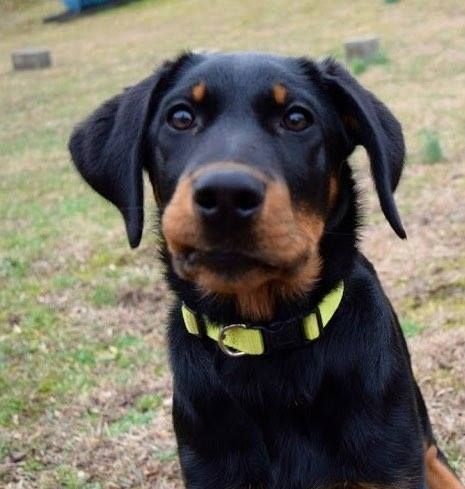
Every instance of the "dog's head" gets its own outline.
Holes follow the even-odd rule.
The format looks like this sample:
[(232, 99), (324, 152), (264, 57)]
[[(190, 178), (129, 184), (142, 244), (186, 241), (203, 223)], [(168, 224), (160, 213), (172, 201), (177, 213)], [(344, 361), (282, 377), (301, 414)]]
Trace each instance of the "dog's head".
[(247, 53), (237, 54), (187, 54), (162, 66), (156, 73), (107, 102), (77, 128), (71, 137), (70, 148), (76, 167), (94, 189), (118, 207), (124, 218), (131, 247), (136, 247), (140, 242), (143, 224), (143, 169), (147, 170), (161, 214), (161, 229), (173, 268), (179, 277), (195, 284), (205, 294), (236, 296), (240, 311), (253, 318), (269, 316), (274, 296), (290, 296), (308, 291), (319, 277), (321, 266), (319, 247), (329, 217), (342, 197), (340, 175), (346, 159), (358, 144), (366, 148), (371, 164), (371, 171), (384, 215), (400, 238), (405, 235), (393, 198), (403, 165), (404, 145), (400, 125), (387, 108), (333, 60), (315, 63), (306, 59)]

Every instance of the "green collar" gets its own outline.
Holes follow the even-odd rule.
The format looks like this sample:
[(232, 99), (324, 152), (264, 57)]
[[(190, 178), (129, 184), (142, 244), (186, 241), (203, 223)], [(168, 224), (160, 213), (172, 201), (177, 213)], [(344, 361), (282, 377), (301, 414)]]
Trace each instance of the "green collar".
[(201, 337), (206, 336), (217, 342), (222, 351), (230, 356), (255, 355), (261, 355), (279, 349), (297, 347), (319, 338), (335, 313), (341, 302), (344, 290), (344, 285), (342, 280), (336, 288), (326, 295), (312, 313), (307, 316), (280, 323), (273, 323), (271, 328), (264, 328), (256, 325), (250, 326), (243, 324), (220, 325), (211, 321), (204, 316), (200, 316), (183, 304), (182, 309), (182, 314), (185, 326), (189, 333)]

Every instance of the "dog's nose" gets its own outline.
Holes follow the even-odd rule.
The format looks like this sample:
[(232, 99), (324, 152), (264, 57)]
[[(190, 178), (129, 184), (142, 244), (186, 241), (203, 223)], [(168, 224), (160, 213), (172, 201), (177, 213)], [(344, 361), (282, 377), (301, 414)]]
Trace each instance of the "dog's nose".
[(265, 184), (254, 176), (246, 172), (221, 170), (208, 172), (199, 176), (193, 183), (193, 197), (195, 205), (204, 221), (217, 224), (232, 225), (246, 223), (259, 213), (264, 200), (265, 192)]

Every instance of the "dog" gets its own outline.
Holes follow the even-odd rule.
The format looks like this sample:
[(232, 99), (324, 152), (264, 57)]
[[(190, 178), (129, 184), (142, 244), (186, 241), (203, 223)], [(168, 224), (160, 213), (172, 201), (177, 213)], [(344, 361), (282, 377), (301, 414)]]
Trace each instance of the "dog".
[(170, 316), (168, 332), (170, 359), (174, 379), (173, 420), (184, 483), (188, 489), (336, 489), (464, 489), (437, 446), (423, 399), (413, 375), (407, 346), (395, 313), (369, 261), (358, 251), (357, 240), (361, 221), (356, 189), (348, 158), (358, 145), (365, 147), (383, 215), (400, 239), (406, 236), (393, 196), (401, 175), (405, 153), (401, 126), (389, 109), (333, 59), (316, 62), (309, 59), (256, 53), (185, 53), (165, 63), (152, 75), (106, 102), (75, 129), (68, 144), (75, 166), (92, 188), (115, 205), (122, 214), (131, 248), (139, 245), (143, 228), (143, 171), (148, 174), (157, 204), (161, 237), (160, 254), (166, 266), (166, 278), (177, 299)]

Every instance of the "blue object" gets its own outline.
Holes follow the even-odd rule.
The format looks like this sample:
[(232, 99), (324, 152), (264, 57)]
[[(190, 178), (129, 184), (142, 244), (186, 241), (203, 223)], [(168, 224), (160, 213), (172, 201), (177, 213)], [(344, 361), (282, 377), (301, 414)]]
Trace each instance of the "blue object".
[(84, 8), (103, 4), (108, 3), (112, 0), (63, 0), (63, 2), (68, 10), (75, 12), (78, 12), (84, 9)]

